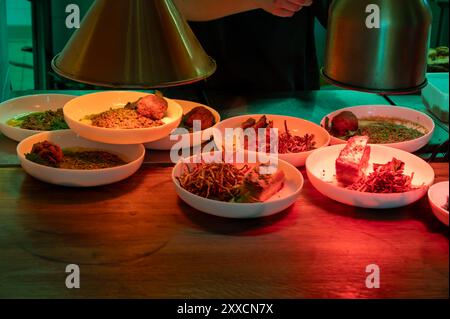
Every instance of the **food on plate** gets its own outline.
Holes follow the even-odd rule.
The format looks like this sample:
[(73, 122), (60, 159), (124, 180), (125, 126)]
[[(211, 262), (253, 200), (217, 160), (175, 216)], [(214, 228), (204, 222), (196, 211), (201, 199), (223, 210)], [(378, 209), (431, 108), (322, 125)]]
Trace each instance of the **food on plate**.
[(56, 111), (50, 110), (39, 112), (35, 112), (29, 113), (25, 115), (21, 115), (13, 118), (7, 121), (7, 124), (11, 126), (16, 127), (23, 129), (41, 131), (48, 131), (68, 129), (69, 128), (67, 124), (64, 119), (63, 109), (59, 107)]
[(278, 170), (273, 174), (260, 174), (258, 165), (252, 169), (245, 175), (244, 182), (241, 188), (240, 198), (238, 198), (237, 202), (263, 202), (267, 200), (281, 190), (284, 184), (285, 177), (282, 170)]
[(168, 106), (167, 101), (158, 93), (145, 96), (134, 102), (127, 103), (124, 107), (118, 108), (114, 108), (98, 114), (89, 115), (80, 121), (86, 122), (94, 126), (106, 128), (123, 129), (149, 128), (162, 125), (164, 124), (162, 120), (167, 112)]
[(184, 167), (185, 171), (178, 179), (181, 186), (188, 191), (199, 196), (226, 202), (231, 201), (238, 197), (240, 193), (240, 188), (243, 183), (244, 178), (249, 169), (248, 165), (238, 169), (235, 165), (224, 163), (200, 163), (190, 169), (186, 164)]
[(63, 158), (63, 154), (62, 150), (59, 146), (52, 143), (48, 141), (45, 141), (34, 144), (30, 153), (24, 155), (27, 159), (37, 163), (49, 166), (54, 166), (59, 165)]
[(345, 147), (343, 148), (335, 162), (336, 178), (340, 184), (348, 189), (361, 192), (376, 193), (401, 193), (410, 191), (419, 188), (411, 184), (414, 174), (408, 175), (404, 174), (405, 163), (395, 158), (384, 164), (379, 164), (375, 163), (372, 165), (373, 171), (368, 173), (370, 154), (370, 147), (368, 144), (369, 137), (365, 136), (355, 136), (349, 139)]
[(185, 171), (178, 179), (181, 187), (194, 194), (205, 198), (227, 202), (235, 202), (244, 203), (265, 201), (274, 195), (283, 187), (285, 177), (283, 171), (278, 170), (273, 174), (260, 174), (260, 165), (251, 166), (245, 165), (240, 168), (233, 164), (227, 163), (200, 163), (191, 168), (185, 165)]
[(395, 158), (394, 157), (391, 161), (385, 164), (373, 164), (373, 170), (370, 174), (361, 176), (358, 180), (348, 187), (348, 189), (355, 190), (360, 192), (379, 193), (401, 193), (410, 191), (419, 188), (412, 185), (413, 173), (409, 176), (404, 174), (404, 169), (405, 163)]
[(118, 109), (111, 109), (107, 111), (103, 112), (99, 114), (88, 116), (88, 118), (91, 122), (93, 126), (101, 127), (106, 128), (125, 129), (148, 128), (156, 126), (159, 126), (163, 124), (161, 121), (154, 121), (146, 117), (141, 115), (134, 110), (126, 108), (122, 108)]
[(256, 130), (262, 128), (273, 128), (273, 121), (268, 121), (266, 116), (264, 115), (257, 120), (256, 120), (253, 118), (249, 118), (244, 122), (241, 124), (241, 128), (244, 129), (252, 128)]
[(305, 134), (303, 137), (301, 136), (292, 135), (289, 131), (287, 125), (287, 121), (285, 121), (285, 132), (279, 134), (278, 141), (278, 153), (281, 154), (294, 153), (298, 153), (308, 151), (315, 149), (316, 142), (314, 140), (314, 134)]
[(434, 48), (430, 48), (428, 52), (428, 72), (449, 72), (449, 48), (444, 46), (439, 46), (441, 47)]
[(449, 209), (449, 196), (447, 196), (447, 200), (446, 203), (441, 207), (444, 209), (448, 211)]
[(139, 114), (143, 116), (156, 121), (160, 120), (164, 117), (166, 113), (168, 108), (168, 103), (159, 93), (157, 94), (148, 95), (144, 97), (133, 103), (129, 103), (124, 107), (136, 110)]
[(340, 153), (335, 163), (336, 173), (336, 177), (339, 182), (344, 185), (352, 184), (364, 176), (369, 164), (370, 152), (370, 146), (368, 145), (369, 138), (366, 136), (354, 136), (348, 140), (347, 144)]
[(59, 146), (48, 141), (45, 141), (34, 144), (30, 153), (25, 154), (25, 158), (35, 163), (51, 167), (66, 169), (77, 169), (86, 170), (108, 168), (123, 165), (127, 163), (118, 156), (109, 152), (84, 148), (69, 148), (61, 149)]
[(260, 139), (258, 135), (260, 129), (264, 129), (265, 135), (265, 140), (266, 152), (270, 154), (271, 148), (271, 141), (272, 141), (271, 137), (274, 137), (274, 132), (272, 131), (273, 127), (273, 121), (268, 121), (266, 116), (264, 115), (257, 120), (253, 118), (249, 118), (239, 126), (244, 130), (254, 129), (254, 135), (252, 136), (244, 135), (244, 149), (249, 149), (249, 144), (254, 145), (254, 149), (258, 151), (258, 143)]
[(352, 132), (356, 132), (357, 131), (359, 126), (358, 119), (355, 114), (349, 111), (344, 111), (332, 118), (331, 124), (332, 132), (338, 136), (345, 136)]
[(183, 116), (182, 122), (180, 126), (192, 131), (195, 120), (200, 121), (201, 127), (201, 131), (211, 127), (215, 125), (215, 118), (212, 112), (206, 108), (202, 106), (197, 106)]
[(423, 136), (428, 133), (426, 128), (417, 123), (398, 118), (382, 117), (371, 117), (357, 118), (351, 111), (343, 111), (331, 119), (331, 124), (329, 118), (325, 118), (325, 128), (334, 136), (341, 139), (346, 140), (354, 136), (359, 136), (364, 135), (369, 137), (369, 144), (382, 144), (397, 143), (416, 139)]
[[(278, 154), (297, 153), (308, 151), (315, 149), (314, 134), (306, 134), (303, 136), (297, 136), (292, 134), (289, 130), (287, 125), (287, 121), (284, 121), (284, 131), (278, 135)], [(266, 116), (264, 115), (257, 120), (253, 118), (249, 118), (241, 124), (241, 128), (245, 130), (250, 129), (255, 129), (255, 149), (257, 149), (259, 140), (258, 135), (259, 129), (265, 129), (266, 139), (266, 152), (270, 154), (271, 141), (275, 134), (271, 133), (274, 127), (273, 125), (273, 121), (268, 121)], [(248, 150), (249, 141), (249, 137), (245, 134), (244, 144), (244, 148)]]

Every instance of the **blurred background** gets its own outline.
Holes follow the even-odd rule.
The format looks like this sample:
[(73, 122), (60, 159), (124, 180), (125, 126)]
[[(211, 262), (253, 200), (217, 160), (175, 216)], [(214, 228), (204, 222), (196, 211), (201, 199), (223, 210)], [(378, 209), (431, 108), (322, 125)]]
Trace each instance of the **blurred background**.
[[(65, 27), (65, 20), (68, 15), (65, 11), (67, 4), (78, 4), (82, 18), (94, 0), (0, 0), (0, 102), (13, 91), (19, 91), (37, 89), (84, 89), (90, 87), (63, 79), (55, 75), (51, 69), (50, 64), (51, 60), (56, 53), (60, 52), (74, 30)], [(449, 0), (429, 0), (433, 13), (433, 23), (430, 47), (448, 46), (449, 10)], [(325, 31), (318, 22), (316, 28), (316, 38), (319, 61), (322, 62), (325, 48)]]

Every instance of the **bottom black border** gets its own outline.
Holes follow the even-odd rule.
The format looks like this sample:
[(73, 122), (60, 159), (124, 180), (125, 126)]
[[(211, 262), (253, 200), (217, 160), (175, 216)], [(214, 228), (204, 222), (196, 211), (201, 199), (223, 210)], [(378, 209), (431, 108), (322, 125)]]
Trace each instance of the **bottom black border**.
[[(213, 299), (184, 299), (168, 300), (164, 299), (134, 300), (129, 299), (121, 300), (94, 300), (90, 299), (64, 300), (14, 300), (2, 299), (0, 303), (1, 311), (13, 310), (15, 315), (19, 314), (24, 311), (35, 314), (57, 314), (58, 318), (73, 317), (84, 318), (92, 314), (92, 309), (100, 310), (102, 314), (112, 314), (116, 317), (121, 316), (128, 318), (131, 314), (138, 313), (145, 318), (284, 318), (306, 318), (326, 315), (335, 316), (355, 316), (359, 318), (392, 315), (394, 310), (401, 311), (402, 317), (409, 314), (419, 315), (423, 314), (429, 316), (434, 313), (438, 314), (448, 309), (448, 299), (436, 300), (380, 300), (325, 300), (307, 299), (303, 300), (259, 299), (229, 299), (225, 300)], [(268, 313), (268, 307), (258, 307), (262, 313), (255, 313), (256, 307), (246, 306), (247, 312), (252, 309), (251, 313), (244, 313), (242, 307), (234, 306), (234, 313), (221, 313), (224, 305), (238, 305), (251, 304), (255, 305), (268, 304), (272, 305)], [(179, 313), (180, 306), (209, 306), (217, 311), (211, 311), (207, 317), (205, 313)]]

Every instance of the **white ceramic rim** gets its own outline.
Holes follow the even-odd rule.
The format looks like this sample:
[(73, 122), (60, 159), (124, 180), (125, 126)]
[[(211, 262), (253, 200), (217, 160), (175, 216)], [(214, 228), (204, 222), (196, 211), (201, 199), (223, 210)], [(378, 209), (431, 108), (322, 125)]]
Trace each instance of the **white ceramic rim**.
[[(401, 142), (390, 143), (376, 144), (369, 144), (372, 145), (378, 145), (391, 147), (395, 145), (406, 143), (415, 142), (419, 141), (421, 139), (430, 139), (435, 129), (435, 124), (432, 118), (428, 115), (424, 113), (414, 109), (402, 106), (389, 105), (383, 104), (375, 104), (371, 105), (360, 105), (342, 108), (335, 111), (331, 112), (323, 117), (320, 122), (320, 127), (324, 127), (326, 117), (330, 118), (332, 114), (337, 114), (343, 111), (350, 111), (355, 108), (360, 108), (375, 107), (379, 106), (397, 108), (406, 111), (410, 113), (420, 114), (420, 116), (424, 116), (432, 124), (430, 130), (421, 123), (415, 123), (424, 127), (429, 131), (424, 135), (415, 139), (405, 141)], [(335, 139), (346, 143), (347, 141), (334, 136), (330, 134), (331, 139)], [(402, 119), (401, 117), (397, 116), (397, 118)]]
[[(88, 172), (94, 174), (96, 173), (112, 171), (130, 166), (144, 159), (146, 150), (142, 144), (126, 144), (126, 146), (134, 145), (140, 148), (141, 153), (139, 157), (123, 165), (112, 167), (97, 169), (91, 169), (87, 170), (79, 169), (73, 169), (57, 168), (36, 163), (26, 159), (25, 154), (20, 153), (20, 150), (25, 143), (29, 141), (26, 140), (33, 138), (37, 138), (40, 135), (48, 134), (48, 131), (38, 133), (25, 139), (20, 142), (19, 143), (16, 148), (16, 152), (21, 161), (22, 160), (25, 161), (36, 168), (45, 167), (55, 172), (81, 172), (85, 173)], [(49, 131), (52, 133), (66, 133), (68, 132), (77, 134), (69, 130), (61, 130), (59, 131)], [(102, 142), (89, 141), (93, 143), (108, 144)], [(121, 145), (114, 144), (110, 144), (119, 147)], [(114, 154), (119, 156), (120, 154)], [(98, 148), (101, 150), (101, 147)]]
[[(127, 132), (150, 132), (155, 129), (162, 129), (176, 121), (180, 118), (170, 118), (170, 121), (162, 125), (146, 128), (133, 128), (129, 129), (115, 128), (110, 128), (100, 127), (88, 124), (83, 122), (79, 119), (75, 119), (69, 116), (64, 111), (64, 116), (75, 122), (81, 126), (91, 131), (93, 129), (108, 132), (120, 133)], [(78, 97), (86, 97), (92, 95), (97, 95), (110, 93), (114, 92), (115, 93), (140, 93), (148, 95), (154, 94), (140, 91), (124, 91), (118, 90), (120, 91), (105, 91), (93, 93), (86, 94)], [(171, 101), (178, 106), (181, 113), (181, 117), (183, 116), (181, 107), (175, 100), (164, 97), (167, 102)], [(87, 116), (93, 114), (84, 114)]]
[[(200, 196), (192, 193), (183, 188), (179, 183), (175, 175), (175, 171), (180, 165), (185, 164), (190, 164), (188, 163), (183, 163), (183, 160), (179, 160), (172, 170), (172, 181), (186, 194), (192, 195), (197, 199), (208, 202), (212, 203), (216, 203), (218, 202), (227, 206), (244, 205), (250, 206), (251, 205), (258, 206), (268, 202), (268, 201), (263, 202), (251, 203), (236, 203), (220, 201), (206, 198)], [(290, 197), (294, 196), (298, 196), (303, 188), (304, 184), (304, 179), (303, 175), (296, 167), (284, 160), (278, 159), (278, 161), (283, 163), (283, 165), (289, 166), (293, 169), (297, 171), (300, 178), (301, 182), (297, 189), (293, 193), (286, 196), (286, 197), (276, 199), (270, 201), (270, 203), (277, 203), (282, 201)], [(189, 160), (198, 156), (202, 156), (203, 152), (202, 154), (192, 155), (184, 160)]]

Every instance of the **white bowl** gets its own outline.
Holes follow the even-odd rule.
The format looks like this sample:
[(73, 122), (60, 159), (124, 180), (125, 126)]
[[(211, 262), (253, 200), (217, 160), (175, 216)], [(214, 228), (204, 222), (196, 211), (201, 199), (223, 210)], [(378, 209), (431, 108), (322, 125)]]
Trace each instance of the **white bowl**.
[[(321, 121), (321, 126), (325, 127), (325, 120), (327, 117), (331, 120), (335, 116), (343, 111), (350, 111), (355, 114), (357, 118), (374, 117), (385, 117), (398, 118), (416, 123), (426, 128), (427, 132), (425, 135), (416, 139), (397, 143), (379, 144), (377, 145), (382, 145), (403, 150), (409, 152), (414, 152), (428, 144), (433, 134), (435, 127), (433, 120), (427, 115), (423, 113), (410, 108), (387, 105), (364, 105), (360, 106), (357, 106), (339, 109), (325, 116)], [(338, 138), (331, 135), (331, 145), (341, 144), (345, 144), (347, 141)]]
[[(99, 186), (113, 183), (127, 178), (135, 173), (139, 168), (143, 161), (145, 153), (145, 149), (142, 144), (130, 145), (117, 145), (107, 144), (86, 140), (70, 130), (59, 130), (61, 131), (45, 132), (24, 139), (17, 147), (17, 154), (24, 170), (32, 176), (42, 181), (53, 184), (65, 186), (84, 187)], [(120, 166), (109, 168), (89, 170), (62, 169), (41, 165), (33, 162), (26, 159), (24, 155), (30, 152), (34, 144), (46, 140), (58, 144), (61, 148), (74, 147), (83, 147), (96, 149), (110, 152), (119, 156), (128, 163)]]
[[(287, 125), (289, 130), (293, 135), (302, 136), (306, 134), (314, 134), (314, 140), (316, 143), (316, 149), (322, 148), (328, 146), (331, 138), (328, 132), (323, 128), (316, 124), (306, 120), (290, 116), (276, 115), (266, 115), (268, 121), (273, 121), (274, 128), (278, 128), (279, 132), (280, 133), (285, 131), (284, 121), (287, 121)], [(263, 114), (252, 114), (234, 117), (221, 121), (214, 131), (214, 141), (219, 150), (224, 146), (225, 132), (225, 128), (239, 128), (243, 122), (244, 122), (249, 118), (253, 118), (257, 121)], [(307, 158), (314, 150), (297, 153), (278, 154), (278, 158), (291, 164), (296, 167), (303, 166)]]
[(122, 91), (108, 91), (84, 95), (76, 98), (68, 102), (64, 107), (64, 116), (70, 128), (81, 136), (87, 139), (100, 142), (114, 144), (139, 144), (160, 139), (166, 136), (179, 125), (182, 115), (182, 109), (180, 105), (174, 101), (166, 98), (168, 105), (167, 116), (161, 120), (166, 124), (160, 126), (148, 128), (124, 129), (116, 129), (97, 127), (81, 121), (87, 115), (99, 114), (112, 108), (116, 108), (124, 106), (129, 102), (133, 102), (149, 94), (144, 92)]
[(378, 194), (354, 191), (338, 186), (335, 177), (335, 161), (341, 151), (346, 145), (340, 144), (317, 150), (310, 155), (306, 162), (306, 169), (308, 177), (313, 186), (322, 194), (334, 200), (348, 205), (367, 208), (394, 208), (408, 205), (418, 200), (425, 195), (429, 186), (434, 182), (434, 172), (431, 166), (426, 162), (420, 158), (405, 151), (379, 145), (371, 145), (370, 164), (377, 163), (383, 164), (391, 161), (393, 157), (397, 158), (405, 163), (405, 174), (410, 175), (414, 172), (412, 184), (418, 186), (423, 184), (425, 186), (418, 189), (402, 193), (382, 194)]
[(54, 94), (40, 94), (36, 95), (23, 96), (6, 101), (0, 104), (0, 129), (3, 134), (11, 139), (19, 142), (24, 139), (35, 134), (41, 133), (42, 131), (23, 129), (18, 127), (14, 127), (7, 124), (8, 121), (13, 118), (21, 115), (36, 112), (41, 112), (49, 110), (56, 110), (63, 107), (66, 103), (76, 97), (72, 95)]
[[(286, 180), (282, 189), (265, 202), (257, 203), (232, 203), (209, 199), (193, 194), (181, 187), (176, 177), (181, 177), (183, 165), (195, 165), (184, 163), (182, 160), (177, 163), (172, 172), (172, 179), (179, 197), (189, 205), (202, 212), (217, 216), (229, 218), (255, 218), (273, 215), (286, 209), (295, 203), (301, 191), (304, 182), (302, 174), (293, 166), (285, 161), (279, 160), (278, 167), (284, 172)], [(202, 155), (196, 155), (186, 159), (189, 161), (196, 156)]]
[(176, 102), (182, 107), (183, 113), (184, 115), (196, 107), (201, 106), (211, 111), (214, 116), (215, 120), (215, 125), (207, 129), (198, 132), (186, 134), (180, 134), (177, 139), (171, 141), (170, 135), (163, 138), (159, 140), (153, 142), (147, 143), (144, 146), (149, 149), (160, 150), (171, 150), (174, 145), (177, 144), (178, 148), (187, 148), (196, 146), (201, 144), (206, 141), (210, 140), (213, 134), (213, 129), (212, 128), (217, 126), (220, 121), (220, 115), (217, 111), (212, 108), (202, 104), (196, 102), (181, 100), (173, 100)]
[(433, 212), (439, 220), (445, 224), (445, 225), (449, 226), (449, 211), (445, 210), (443, 207), (446, 203), (448, 199), (449, 193), (449, 182), (448, 181), (444, 182), (440, 182), (433, 185), (429, 188), (428, 193), (428, 198)]

